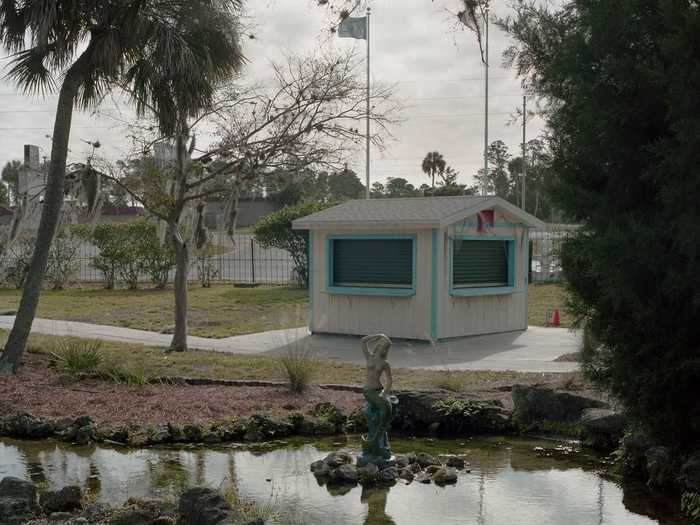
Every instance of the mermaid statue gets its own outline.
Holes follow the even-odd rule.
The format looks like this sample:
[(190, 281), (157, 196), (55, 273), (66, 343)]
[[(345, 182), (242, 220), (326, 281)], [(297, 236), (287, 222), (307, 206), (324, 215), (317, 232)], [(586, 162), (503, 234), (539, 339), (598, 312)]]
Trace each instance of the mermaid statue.
[[(392, 377), (391, 368), (387, 360), (389, 350), (392, 344), (391, 340), (384, 334), (366, 335), (361, 341), (361, 347), (367, 363), (367, 369), (366, 382), (364, 388), (364, 396), (366, 400), (365, 412), (367, 417), (368, 431), (367, 435), (363, 436), (362, 455), (358, 460), (358, 465), (362, 466), (371, 463), (381, 467), (393, 464), (394, 462), (388, 439), (388, 435), (394, 411), (394, 406), (399, 402), (395, 396), (390, 395), (392, 384)], [(386, 383), (383, 387), (381, 380), (383, 374), (386, 378)], [(370, 344), (375, 345), (370, 350)]]

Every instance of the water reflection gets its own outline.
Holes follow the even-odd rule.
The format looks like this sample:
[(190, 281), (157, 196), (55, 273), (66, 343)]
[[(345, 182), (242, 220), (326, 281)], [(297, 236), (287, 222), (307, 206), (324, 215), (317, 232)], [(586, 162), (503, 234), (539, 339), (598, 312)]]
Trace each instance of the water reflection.
[[(329, 441), (307, 443), (299, 441), (275, 448), (241, 449), (237, 448), (197, 449), (166, 448), (133, 450), (96, 447), (72, 448), (62, 444), (0, 441), (0, 477), (11, 475), (34, 480), (52, 489), (73, 483), (90, 489), (100, 502), (120, 504), (130, 497), (143, 498), (174, 496), (187, 486), (198, 484), (219, 488), (234, 484), (240, 496), (262, 503), (269, 503), (279, 511), (280, 522), (388, 525), (437, 523), (446, 524), (525, 524), (610, 525), (649, 524), (682, 525), (688, 523), (677, 516), (676, 506), (660, 498), (651, 499), (645, 487), (621, 487), (599, 475), (597, 459), (580, 454), (543, 456), (534, 452), (536, 446), (552, 447), (551, 443), (512, 439), (485, 439), (464, 442), (450, 441), (394, 440), (393, 445), (397, 452), (463, 453), (471, 464), (471, 472), (462, 472), (456, 485), (440, 488), (433, 485), (399, 484), (391, 488), (333, 487), (320, 486), (309, 470), (309, 465), (340, 444)], [(359, 444), (351, 439), (346, 445), (356, 450)]]

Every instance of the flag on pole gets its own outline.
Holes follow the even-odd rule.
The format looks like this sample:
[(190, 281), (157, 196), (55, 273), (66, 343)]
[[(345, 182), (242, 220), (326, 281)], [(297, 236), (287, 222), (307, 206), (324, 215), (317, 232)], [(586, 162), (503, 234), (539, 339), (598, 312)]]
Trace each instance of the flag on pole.
[(349, 16), (342, 20), (338, 28), (338, 36), (341, 38), (367, 39), (367, 17), (349, 17)]

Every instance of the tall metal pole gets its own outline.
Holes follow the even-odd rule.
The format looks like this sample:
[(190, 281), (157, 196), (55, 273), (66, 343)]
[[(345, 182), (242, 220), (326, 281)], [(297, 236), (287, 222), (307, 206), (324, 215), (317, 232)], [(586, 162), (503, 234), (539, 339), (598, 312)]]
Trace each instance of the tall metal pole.
[(366, 15), (366, 26), (367, 62), (366, 108), (366, 199), (370, 199), (370, 8), (368, 5)]
[(526, 208), (526, 187), (527, 165), (526, 136), (526, 124), (527, 120), (526, 103), (526, 96), (523, 96), (523, 109), (522, 107), (523, 114), (522, 137), (522, 158), (523, 162), (522, 171), (522, 185), (521, 206), (524, 211)]
[(485, 112), (484, 133), (484, 179), (485, 183), (482, 187), (482, 194), (486, 194), (486, 182), (488, 179), (488, 110), (489, 88), (489, 5), (487, 0), (485, 7), (485, 101), (484, 108)]

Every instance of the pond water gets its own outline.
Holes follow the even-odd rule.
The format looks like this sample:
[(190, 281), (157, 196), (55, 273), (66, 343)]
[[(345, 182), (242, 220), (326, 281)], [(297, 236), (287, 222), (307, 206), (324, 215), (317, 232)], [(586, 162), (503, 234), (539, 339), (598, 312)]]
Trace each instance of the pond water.
[(359, 449), (359, 437), (350, 437), (345, 440), (292, 440), (259, 447), (171, 448), (126, 449), (97, 446), (71, 447), (61, 443), (0, 440), (0, 477), (15, 476), (32, 480), (47, 488), (59, 488), (68, 484), (77, 484), (90, 490), (102, 502), (119, 505), (129, 498), (174, 497), (183, 487), (201, 484), (221, 489), (233, 483), (240, 496), (274, 507), (279, 523), (351, 525), (457, 524), (500, 525), (530, 524), (601, 525), (659, 524), (682, 525), (690, 524), (678, 515), (676, 502), (653, 495), (643, 485), (622, 487), (601, 475), (602, 463), (595, 457), (572, 449), (568, 443), (507, 438), (432, 441), (423, 439), (394, 440), (391, 445), (396, 452), (425, 451), (435, 454), (464, 454), (472, 472), (461, 472), (457, 484), (442, 488), (431, 485), (400, 483), (388, 489), (332, 489), (319, 485), (309, 470), (310, 463), (339, 448)]

